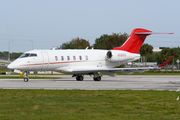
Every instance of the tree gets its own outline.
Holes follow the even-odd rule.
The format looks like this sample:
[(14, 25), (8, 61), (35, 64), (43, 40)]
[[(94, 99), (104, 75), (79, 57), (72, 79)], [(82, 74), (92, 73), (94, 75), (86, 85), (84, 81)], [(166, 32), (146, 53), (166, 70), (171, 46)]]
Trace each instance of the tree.
[(121, 46), (127, 39), (129, 36), (127, 33), (122, 34), (120, 33), (116, 34), (116, 33), (111, 34), (113, 35), (109, 35), (105, 34), (101, 36), (102, 37), (96, 39), (95, 41), (94, 48), (99, 49), (113, 49), (115, 47)]
[[(173, 56), (175, 56), (175, 58), (173, 58), (172, 63), (172, 73), (174, 73), (174, 59), (179, 57), (180, 50), (179, 52), (178, 48), (171, 48), (171, 49), (167, 47), (168, 48), (166, 48), (161, 51), (159, 59), (163, 62), (164, 62), (169, 59)], [(167, 72), (167, 66), (169, 65), (166, 65), (166, 74)]]
[(103, 34), (100, 38), (96, 38), (95, 43), (94, 45), (93, 45), (95, 49), (103, 49), (103, 43), (105, 40), (105, 39), (109, 37), (107, 34)]
[[(171, 48), (169, 52), (169, 55), (172, 56), (179, 57), (179, 53), (178, 48)], [(174, 73), (174, 59), (173, 57), (172, 64), (172, 73)]]
[(153, 47), (151, 45), (147, 44), (143, 44), (140, 50), (140, 52), (141, 56), (145, 56), (145, 66), (147, 66), (147, 56), (148, 54), (152, 54), (154, 52), (152, 51)]
[[(24, 54), (20, 52), (19, 53), (13, 52), (11, 53), (10, 54), (11, 60), (17, 59), (21, 54)], [(8, 52), (6, 51), (2, 51), (4, 52), (0, 52), (0, 58), (4, 59), (8, 59)]]
[(73, 39), (70, 41), (62, 44), (62, 49), (85, 49), (87, 47), (91, 47), (89, 41), (86, 40), (81, 38), (81, 39), (77, 37), (76, 39)]
[(17, 53), (13, 52), (10, 56), (12, 60), (15, 60), (16, 59), (24, 53), (18, 52), (20, 53)]
[(3, 58), (4, 55), (1, 51), (0, 54), (0, 58)]
[(10, 52), (6, 51), (2, 51), (4, 52), (0, 52), (0, 58), (4, 59), (8, 59), (8, 53)]
[(160, 52), (154, 52), (151, 54), (147, 54), (147, 58), (148, 62), (154, 62), (157, 61), (155, 62), (160, 63), (162, 62), (158, 59), (159, 57), (157, 56), (160, 56)]
[[(170, 48), (168, 47), (166, 48), (165, 48), (161, 51), (160, 58), (161, 62), (162, 60), (162, 63), (168, 60), (169, 58), (170, 60)], [(167, 72), (167, 64), (166, 66), (166, 74)]]

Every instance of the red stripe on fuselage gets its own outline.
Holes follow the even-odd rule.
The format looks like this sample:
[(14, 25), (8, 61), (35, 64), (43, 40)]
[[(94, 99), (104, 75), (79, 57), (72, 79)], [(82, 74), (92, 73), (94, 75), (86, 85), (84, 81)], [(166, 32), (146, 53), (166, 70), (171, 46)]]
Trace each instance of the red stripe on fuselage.
[(20, 66), (30, 66), (37, 65), (41, 65), (54, 64), (58, 64), (67, 63), (71, 63), (82, 62), (86, 62), (88, 60), (85, 60), (81, 61), (74, 61), (60, 62), (56, 62), (48, 63), (44, 63), (30, 64), (25, 64)]

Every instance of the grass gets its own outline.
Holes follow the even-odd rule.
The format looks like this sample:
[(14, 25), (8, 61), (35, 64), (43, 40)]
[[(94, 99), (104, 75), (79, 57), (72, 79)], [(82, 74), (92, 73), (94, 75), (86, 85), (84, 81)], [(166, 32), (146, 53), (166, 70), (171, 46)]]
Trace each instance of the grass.
[(6, 67), (8, 66), (0, 66), (0, 72), (10, 72), (10, 70)]
[(7, 62), (0, 62), (0, 63), (5, 64), (10, 64)]
[(81, 120), (79, 119), (88, 120), (92, 119), (97, 120), (103, 120), (120, 119), (127, 120), (131, 119), (136, 120), (150, 120), (154, 119), (157, 120), (166, 119), (164, 120), (180, 119), (180, 101), (175, 100), (179, 94), (178, 92), (166, 91), (155, 91), (151, 90), (147, 91), (118, 90), (41, 90), (43, 89), (37, 90), (29, 90), (23, 89), (19, 90), (15, 89), (7, 90), (9, 89), (0, 89), (0, 119), (40, 119), (47, 120), (52, 119)]

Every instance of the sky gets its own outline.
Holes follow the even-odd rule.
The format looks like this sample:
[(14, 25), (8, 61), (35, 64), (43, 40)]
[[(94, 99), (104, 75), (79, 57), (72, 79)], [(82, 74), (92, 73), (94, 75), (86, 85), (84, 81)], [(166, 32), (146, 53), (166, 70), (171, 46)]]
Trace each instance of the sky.
[(79, 37), (88, 40), (92, 46), (95, 42), (95, 39), (100, 37), (101, 35), (106, 34), (110, 35), (113, 33), (123, 33), (125, 32), (130, 35), (133, 29), (138, 28), (144, 28), (150, 30), (154, 32), (171, 32), (175, 33), (172, 35), (158, 34), (160, 35), (154, 34), (148, 37), (144, 42), (156, 47), (176, 47), (180, 46), (180, 4), (180, 0), (112, 0), (0, 0), (0, 51), (8, 51), (10, 48), (10, 52), (24, 52), (28, 51), (32, 49), (50, 49), (55, 46), (59, 46), (66, 42), (70, 41), (75, 38)]

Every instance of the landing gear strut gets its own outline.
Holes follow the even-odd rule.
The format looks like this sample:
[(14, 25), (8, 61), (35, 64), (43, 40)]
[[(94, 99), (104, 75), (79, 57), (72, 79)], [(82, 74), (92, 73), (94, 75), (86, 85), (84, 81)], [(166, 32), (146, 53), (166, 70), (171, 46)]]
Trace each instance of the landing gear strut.
[(94, 78), (93, 76), (94, 81), (101, 81), (101, 77), (98, 73), (94, 73)]
[(28, 77), (28, 72), (26, 70), (24, 73), (24, 82), (28, 82), (29, 78)]

